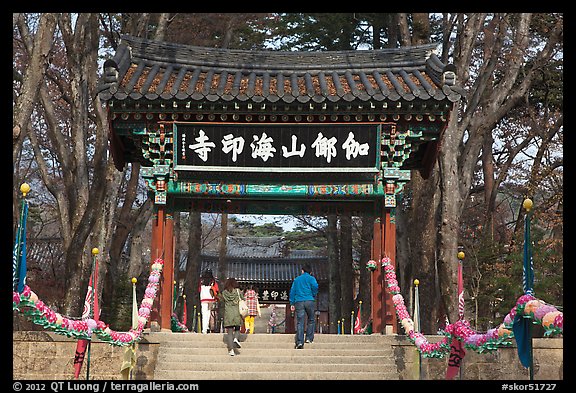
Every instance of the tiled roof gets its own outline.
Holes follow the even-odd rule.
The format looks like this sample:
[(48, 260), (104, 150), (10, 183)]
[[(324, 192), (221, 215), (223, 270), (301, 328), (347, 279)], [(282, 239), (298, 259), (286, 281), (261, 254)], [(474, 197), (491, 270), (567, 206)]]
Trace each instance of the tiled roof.
[(363, 101), (436, 100), (459, 101), (462, 92), (454, 85), (454, 73), (447, 69), (434, 53), (435, 44), (390, 49), (310, 52), (289, 51), (256, 51), (210, 48), (153, 41), (124, 35), (115, 55), (104, 63), (104, 73), (99, 85), (100, 97), (105, 100), (148, 100), (239, 101), (293, 103), (310, 103)]
[[(266, 283), (283, 283), (290, 282), (300, 274), (300, 270), (303, 264), (310, 264), (313, 274), (319, 281), (328, 280), (328, 259), (316, 250), (302, 250), (286, 251), (283, 238), (278, 236), (266, 237), (244, 237), (228, 236), (227, 253), (228, 265), (227, 276), (236, 278), (239, 282)], [(216, 277), (218, 270), (218, 252), (206, 252), (201, 255), (201, 264), (200, 271), (211, 269)], [(179, 268), (181, 272), (185, 270), (187, 261), (187, 252), (180, 252)]]
[(282, 250), (284, 242), (282, 237), (245, 237), (229, 236), (227, 239), (227, 258), (278, 258), (282, 257)]
[[(228, 277), (234, 277), (240, 282), (245, 283), (249, 282), (258, 284), (271, 283), (289, 283), (300, 274), (300, 270), (303, 264), (310, 264), (313, 275), (321, 282), (328, 282), (328, 262), (327, 257), (321, 255), (320, 251), (314, 250), (292, 250), (286, 255), (282, 255), (283, 243), (283, 238), (278, 236), (266, 237), (238, 237), (228, 236)], [(29, 271), (36, 271), (40, 274), (52, 274), (61, 276), (64, 272), (63, 253), (61, 240), (53, 238), (45, 239), (30, 239), (27, 243), (27, 266)], [(217, 277), (218, 269), (218, 253), (204, 253), (201, 258), (201, 265), (200, 272), (210, 268)], [(185, 271), (187, 259), (187, 251), (181, 251), (179, 257), (179, 271)]]
[[(229, 260), (227, 273), (227, 277), (234, 277), (238, 281), (243, 283), (248, 282), (257, 284), (268, 283), (291, 283), (297, 276), (301, 274), (301, 267), (305, 263), (310, 265), (313, 274), (319, 282), (327, 282), (329, 277), (328, 272), (328, 262), (327, 257), (315, 257), (317, 258), (297, 259), (293, 258), (271, 259), (239, 259)], [(211, 269), (218, 279), (218, 257), (202, 255), (201, 260), (201, 266), (200, 271)], [(181, 268), (185, 265), (186, 255), (181, 255)]]

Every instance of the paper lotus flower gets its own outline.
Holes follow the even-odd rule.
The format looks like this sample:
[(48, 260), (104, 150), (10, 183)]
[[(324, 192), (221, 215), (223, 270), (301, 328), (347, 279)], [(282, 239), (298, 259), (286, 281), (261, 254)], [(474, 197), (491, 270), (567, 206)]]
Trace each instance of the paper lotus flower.
[(386, 266), (390, 264), (391, 262), (391, 258), (387, 257), (383, 257), (385, 258), (382, 258), (381, 262), (381, 266)]
[(93, 319), (87, 319), (86, 322), (87, 327), (92, 330), (96, 328), (97, 326), (97, 322)]
[(425, 337), (421, 336), (417, 337), (416, 337), (414, 342), (416, 346), (416, 347), (421, 348), (425, 343), (426, 345), (427, 341)]
[(375, 271), (376, 267), (376, 262), (373, 260), (369, 260), (366, 265), (366, 268), (371, 271)]
[(150, 275), (149, 278), (149, 282), (154, 283), (158, 283), (160, 279), (161, 278), (157, 275)]
[(494, 339), (498, 337), (498, 332), (496, 328), (491, 328), (493, 329), (489, 329), (486, 333), (486, 338), (489, 339)]
[(523, 295), (519, 297), (517, 301), (517, 307), (524, 307), (526, 303), (532, 300), (535, 300), (535, 297), (531, 295)]
[(560, 311), (556, 311), (548, 313), (543, 317), (542, 321), (542, 325), (546, 328), (551, 328), (554, 324), (555, 321), (558, 316), (562, 314)]
[(28, 298), (30, 296), (31, 292), (31, 290), (29, 286), (25, 285), (21, 294), (22, 296), (23, 297)]
[(559, 313), (555, 318), (553, 324), (554, 326), (558, 328), (563, 329), (563, 313)]
[(543, 305), (544, 304), (540, 301), (535, 299), (536, 300), (531, 300), (527, 302), (526, 303), (524, 309), (524, 313), (528, 315), (534, 313), (537, 308)]
[(483, 338), (481, 334), (472, 334), (466, 338), (465, 343), (472, 346), (476, 346), (480, 345)]
[(498, 337), (502, 337), (508, 335), (509, 335), (513, 332), (512, 331), (508, 329), (503, 324), (499, 326), (498, 331)]
[(394, 273), (394, 267), (392, 266), (393, 265), (388, 264), (384, 265), (384, 271), (388, 273), (390, 273), (388, 272)]
[(535, 319), (540, 320), (547, 314), (551, 312), (558, 311), (554, 306), (543, 304), (543, 305), (537, 308), (534, 313), (534, 317)]
[(399, 305), (404, 303), (404, 300), (401, 294), (397, 294), (393, 296), (392, 295), (392, 300), (395, 305)]
[(410, 332), (408, 331), (414, 330), (414, 322), (408, 317), (401, 320), (401, 324), (405, 332)]
[(31, 291), (30, 290), (29, 301), (35, 304), (38, 300), (39, 300), (37, 294)]
[(150, 309), (145, 307), (141, 307), (139, 310), (138, 315), (146, 317), (150, 315)]

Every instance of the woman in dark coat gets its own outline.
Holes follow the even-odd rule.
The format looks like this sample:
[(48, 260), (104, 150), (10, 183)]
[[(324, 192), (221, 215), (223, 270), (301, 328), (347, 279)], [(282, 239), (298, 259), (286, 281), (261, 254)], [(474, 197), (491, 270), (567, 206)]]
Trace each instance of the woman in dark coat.
[(234, 348), (241, 348), (239, 341), (240, 327), (243, 323), (243, 319), (239, 311), (239, 300), (244, 298), (237, 282), (234, 278), (229, 278), (224, 285), (224, 289), (219, 295), (221, 302), (220, 304), (224, 306), (224, 310), (223, 325), (226, 330), (226, 340), (228, 351), (231, 356), (235, 355)]

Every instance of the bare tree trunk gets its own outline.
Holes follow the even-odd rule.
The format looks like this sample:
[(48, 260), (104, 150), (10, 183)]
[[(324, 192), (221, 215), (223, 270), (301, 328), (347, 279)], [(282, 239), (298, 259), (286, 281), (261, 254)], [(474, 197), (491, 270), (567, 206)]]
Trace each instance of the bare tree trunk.
[[(98, 238), (92, 242), (97, 246), (100, 251), (98, 258), (99, 262), (99, 268), (97, 290), (97, 295), (100, 300), (99, 304), (101, 305), (100, 310), (102, 319), (111, 320), (107, 317), (107, 307), (113, 302), (106, 296), (109, 291), (106, 278), (111, 275), (110, 273), (111, 265), (108, 251), (112, 242), (112, 235), (114, 228), (114, 218), (116, 213), (115, 208), (117, 204), (118, 187), (110, 187), (111, 192), (107, 193), (101, 206), (101, 212), (94, 227), (94, 235)], [(109, 161), (106, 176), (108, 186), (117, 184), (116, 179), (119, 174), (111, 161)], [(115, 272), (113, 276), (119, 276)]]
[[(102, 202), (107, 191), (106, 169), (107, 165), (107, 119), (98, 97), (93, 94), (97, 83), (97, 76), (99, 40), (98, 31), (99, 27), (97, 14), (79, 14), (76, 21), (76, 27), (72, 29), (71, 14), (61, 14), (58, 21), (66, 52), (66, 64), (70, 77), (70, 144), (71, 167), (62, 168), (62, 172), (70, 172), (73, 185), (66, 185), (64, 191), (66, 199), (59, 194), (59, 203), (66, 203), (69, 211), (71, 234), (71, 238), (67, 241), (65, 254), (66, 264), (65, 272), (67, 292), (65, 296), (65, 313), (72, 316), (80, 314), (90, 271), (90, 245), (86, 244), (101, 210)], [(94, 132), (93, 154), (88, 161), (88, 132)], [(91, 114), (94, 120), (89, 117), (89, 108), (93, 108)], [(57, 142), (53, 142), (53, 146), (57, 146)]]
[(185, 275), (184, 289), (183, 293), (186, 295), (187, 309), (187, 320), (183, 322), (191, 329), (193, 328), (194, 310), (198, 313), (200, 309), (199, 294), (198, 290), (200, 281), (199, 280), (201, 274), (200, 269), (200, 258), (202, 245), (201, 240), (202, 230), (201, 213), (190, 210), (189, 220), (188, 254)]
[(235, 26), (237, 22), (237, 17), (233, 14), (228, 14), (230, 15), (226, 25), (224, 36), (222, 41), (221, 48), (226, 49), (229, 47), (233, 36)]
[(496, 198), (496, 193), (494, 189), (495, 184), (494, 173), (494, 159), (492, 151), (493, 145), (493, 140), (492, 133), (488, 132), (485, 137), (482, 149), (482, 157), (481, 155), (484, 184), (484, 201), (485, 207), (484, 232), (484, 237), (487, 239), (493, 240), (494, 234), (494, 213)]
[[(117, 289), (126, 290), (126, 287), (119, 285), (119, 280), (125, 280), (130, 268), (130, 256), (124, 258), (124, 252), (127, 242), (130, 241), (130, 235), (134, 233), (134, 227), (139, 221), (139, 216), (142, 211), (141, 209), (133, 209), (133, 205), (137, 195), (140, 170), (140, 164), (136, 163), (131, 165), (130, 176), (124, 187), (124, 179), (127, 174), (126, 169), (122, 172), (117, 171), (113, 164), (110, 165), (113, 172), (110, 176), (109, 185), (110, 192), (106, 196), (104, 203), (110, 209), (109, 216), (110, 223), (115, 225), (109, 237), (110, 246), (107, 248), (108, 264), (109, 268), (106, 274), (100, 276), (104, 285), (103, 303), (112, 307), (116, 298), (129, 295), (129, 293), (118, 294)], [(118, 196), (125, 187), (122, 207), (118, 208)], [(116, 312), (111, 309), (103, 308), (110, 313), (110, 320), (114, 320)]]
[(219, 285), (223, 287), (228, 275), (227, 257), (227, 247), (228, 225), (228, 213), (221, 213), (221, 227), (219, 248), (218, 275)]
[(160, 13), (159, 18), (155, 35), (154, 39), (158, 41), (162, 41), (166, 38), (165, 37), (166, 30), (170, 21), (170, 13)]
[(412, 16), (413, 23), (412, 30), (412, 45), (420, 45), (428, 43), (430, 39), (431, 30), (430, 29), (430, 17), (429, 13), (413, 13)]
[(362, 227), (361, 229), (360, 262), (360, 267), (359, 300), (362, 300), (362, 307), (361, 318), (363, 326), (370, 319), (371, 313), (371, 273), (366, 269), (365, 264), (367, 261), (371, 259), (371, 239), (373, 238), (374, 224), (374, 217), (364, 216), (361, 223)]
[(344, 325), (347, 332), (350, 327), (350, 322), (351, 314), (354, 308), (353, 295), (353, 284), (354, 276), (352, 262), (352, 219), (349, 214), (340, 215), (340, 276), (341, 298), (341, 316), (345, 319), (346, 323)]
[[(49, 53), (52, 47), (54, 33), (56, 26), (56, 15), (49, 13), (42, 14), (39, 21), (39, 26), (36, 34), (32, 37), (22, 13), (15, 13), (13, 17), (13, 25), (17, 25), (23, 42), (30, 59), (24, 75), (20, 75), (15, 68), (13, 72), (15, 79), (22, 81), (18, 94), (14, 94), (13, 121), (13, 139), (12, 162), (17, 163), (25, 133), (28, 127), (33, 110), (37, 100), (39, 89), (43, 85), (45, 72), (49, 64)], [(13, 187), (13, 223), (17, 225), (19, 214), (19, 187)], [(13, 177), (14, 183), (18, 185), (22, 181)], [(15, 175), (19, 172), (15, 171)]]
[[(458, 153), (458, 149), (446, 149), (441, 150), (439, 157), (440, 185), (440, 209), (441, 221), (438, 232), (439, 238), (438, 269), (440, 289), (442, 297), (442, 304), (448, 315), (450, 322), (454, 322), (458, 319), (457, 294), (457, 275), (458, 261), (457, 257), (458, 247), (458, 233), (460, 218), (462, 213), (459, 186)], [(456, 133), (452, 131), (459, 125), (455, 112), (451, 117), (443, 140), (444, 146), (458, 146), (460, 140), (455, 138)]]
[[(33, 39), (28, 35), (30, 34), (23, 19), (23, 14), (19, 14), (19, 18), (13, 19), (13, 23), (18, 24), (23, 41), (28, 43), (28, 50), (30, 54), (30, 61), (23, 78), (18, 101), (13, 110), (13, 147), (30, 120), (34, 105), (35, 105), (39, 89), (49, 63), (49, 53), (52, 47), (55, 28), (56, 28), (56, 14), (50, 13), (43, 13), (38, 22), (38, 29)], [(13, 158), (15, 153), (13, 149)]]
[(144, 254), (142, 248), (142, 235), (148, 224), (152, 215), (154, 208), (152, 200), (149, 197), (140, 209), (140, 213), (136, 217), (134, 226), (132, 227), (131, 238), (130, 254), (128, 271), (129, 277), (142, 277), (143, 275), (147, 278), (149, 262), (149, 258), (143, 258)]
[(405, 197), (408, 198), (409, 206), (405, 211), (400, 211), (397, 207), (397, 239), (399, 243), (399, 249), (404, 251), (397, 254), (397, 267), (399, 274), (402, 293), (405, 298), (409, 299), (413, 281), (416, 277), (420, 281), (419, 290), (420, 296), (421, 328), (424, 333), (435, 333), (439, 310), (439, 299), (440, 295), (437, 290), (436, 260), (438, 217), (437, 212), (439, 200), (437, 191), (439, 177), (438, 171), (434, 170), (428, 179), (424, 180), (417, 171), (412, 171), (412, 179), (406, 187)]
[[(411, 46), (411, 39), (408, 24), (407, 13), (398, 13), (396, 16), (398, 35), (398, 40), (401, 46)], [(393, 24), (389, 27), (389, 31), (394, 29), (397, 27)], [(396, 42), (390, 42), (390, 47), (396, 47)]]

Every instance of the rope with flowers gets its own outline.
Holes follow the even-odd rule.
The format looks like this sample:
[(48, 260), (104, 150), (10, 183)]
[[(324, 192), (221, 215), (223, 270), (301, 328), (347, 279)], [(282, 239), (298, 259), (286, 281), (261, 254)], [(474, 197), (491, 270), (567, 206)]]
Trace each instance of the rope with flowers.
[(136, 329), (132, 328), (126, 332), (120, 332), (110, 329), (109, 325), (102, 321), (89, 318), (84, 320), (72, 319), (55, 312), (41, 301), (35, 293), (26, 285), (21, 293), (13, 292), (13, 311), (17, 310), (22, 313), (32, 322), (58, 334), (77, 339), (90, 339), (93, 333), (102, 341), (116, 346), (128, 346), (142, 339), (142, 332), (149, 319), (152, 306), (157, 293), (164, 262), (161, 258), (157, 258), (152, 265), (148, 283), (138, 313), (138, 324)]
[(445, 337), (440, 342), (430, 343), (422, 333), (414, 331), (414, 323), (407, 310), (397, 281), (394, 267), (389, 257), (384, 257), (381, 261), (388, 290), (393, 295), (392, 300), (399, 320), (410, 341), (415, 345), (422, 356), (432, 358), (443, 358), (450, 350), (450, 343), (454, 337), (463, 342), (466, 347), (479, 353), (492, 352), (502, 346), (509, 346), (513, 344), (511, 340), (514, 336), (512, 329), (513, 322), (516, 314), (532, 319), (532, 323), (541, 325), (545, 330), (544, 336), (548, 337), (563, 334), (563, 313), (554, 307), (531, 295), (524, 295), (519, 297), (515, 305), (506, 316), (503, 321), (497, 328), (493, 328), (484, 333), (474, 331), (467, 320), (462, 319), (445, 327), (444, 332)]

